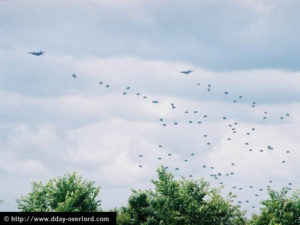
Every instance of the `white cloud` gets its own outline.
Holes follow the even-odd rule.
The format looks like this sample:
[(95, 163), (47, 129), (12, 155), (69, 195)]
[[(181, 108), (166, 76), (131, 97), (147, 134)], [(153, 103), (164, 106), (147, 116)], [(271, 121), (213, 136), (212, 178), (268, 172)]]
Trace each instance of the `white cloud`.
[(18, 157), (14, 157), (9, 154), (2, 153), (2, 158), (0, 167), (6, 174), (15, 175), (31, 176), (32, 175), (47, 175), (48, 170), (44, 164), (37, 160), (27, 159), (29, 160), (21, 160), (16, 158)]

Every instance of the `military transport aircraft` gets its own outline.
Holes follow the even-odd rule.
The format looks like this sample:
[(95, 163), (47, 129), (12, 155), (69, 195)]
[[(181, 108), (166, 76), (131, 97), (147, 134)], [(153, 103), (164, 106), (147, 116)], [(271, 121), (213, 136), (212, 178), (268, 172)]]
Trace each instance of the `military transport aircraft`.
[(43, 52), (42, 50), (38, 52), (35, 51), (27, 53), (30, 54), (37, 56), (40, 56), (46, 53), (47, 52)]

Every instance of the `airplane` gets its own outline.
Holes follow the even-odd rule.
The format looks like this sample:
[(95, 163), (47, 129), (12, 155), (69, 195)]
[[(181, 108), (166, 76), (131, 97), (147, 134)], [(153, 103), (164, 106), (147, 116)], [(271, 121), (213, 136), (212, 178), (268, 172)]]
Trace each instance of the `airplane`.
[(42, 50), (38, 52), (32, 51), (34, 52), (30, 52), (27, 54), (31, 54), (36, 56), (40, 56), (44, 54), (45, 53), (47, 52), (43, 52)]
[(191, 69), (184, 71), (179, 72), (185, 74), (189, 74), (193, 72), (195, 70), (189, 70)]

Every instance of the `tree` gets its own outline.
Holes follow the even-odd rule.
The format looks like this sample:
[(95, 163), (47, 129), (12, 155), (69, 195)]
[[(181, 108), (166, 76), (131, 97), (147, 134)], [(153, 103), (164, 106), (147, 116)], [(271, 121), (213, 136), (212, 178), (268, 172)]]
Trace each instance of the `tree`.
[(158, 174), (158, 180), (153, 180), (152, 182), (155, 187), (155, 191), (150, 190), (140, 191), (134, 190), (129, 198), (127, 207), (123, 207), (117, 212), (118, 216), (117, 220), (118, 224), (127, 225), (212, 225), (210, 224), (219, 225), (245, 225), (244, 213), (240, 211), (239, 207), (231, 204), (232, 195), (228, 196), (228, 199), (225, 199), (220, 195), (219, 190), (210, 188), (208, 183), (203, 180), (195, 181), (182, 178), (181, 180), (175, 180), (172, 174), (167, 172), (165, 168), (161, 167), (157, 170)]
[(75, 173), (70, 174), (65, 174), (62, 178), (54, 179), (50, 179), (46, 185), (44, 185), (40, 182), (32, 182), (32, 190), (27, 196), (23, 196), (17, 200), (18, 205), (18, 209), (24, 212), (88, 212), (97, 211), (100, 204), (100, 200), (96, 200), (98, 194), (100, 190), (100, 187), (96, 187), (94, 182), (84, 180), (79, 176)]
[(248, 223), (251, 225), (300, 225), (300, 196), (298, 192), (296, 192), (290, 197), (287, 196), (288, 188), (282, 188), (281, 191), (277, 191), (273, 190), (268, 187), (268, 192), (270, 199), (262, 201), (261, 204), (264, 206), (261, 210), (260, 215), (253, 215), (252, 220)]

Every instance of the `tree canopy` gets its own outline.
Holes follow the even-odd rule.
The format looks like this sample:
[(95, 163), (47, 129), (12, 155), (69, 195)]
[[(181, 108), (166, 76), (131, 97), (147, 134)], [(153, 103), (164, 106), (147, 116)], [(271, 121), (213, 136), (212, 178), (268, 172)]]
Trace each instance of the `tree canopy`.
[(96, 187), (94, 182), (82, 180), (81, 176), (79, 176), (75, 173), (67, 174), (60, 178), (56, 179), (51, 179), (44, 185), (40, 182), (32, 182), (32, 190), (27, 196), (23, 196), (17, 200), (18, 205), (18, 209), (24, 212), (86, 212), (97, 211), (100, 204), (100, 200), (95, 200), (100, 190), (100, 187)]
[[(258, 215), (253, 215), (251, 219), (247, 220), (244, 213), (238, 205), (233, 204), (234, 195), (230, 193), (225, 197), (221, 197), (220, 189), (212, 188), (207, 181), (202, 179), (198, 180), (181, 178), (176, 180), (164, 167), (160, 167), (157, 171), (158, 176), (156, 180), (151, 180), (154, 185), (154, 189), (140, 190), (133, 190), (128, 200), (127, 206), (119, 208), (115, 208), (111, 211), (117, 211), (117, 224), (122, 225), (232, 225), (300, 225), (300, 193), (296, 192), (290, 196), (288, 194), (288, 188), (282, 188), (279, 192), (268, 187), (269, 198), (261, 202), (262, 206)], [(56, 179), (50, 179), (45, 185), (40, 182), (33, 182), (31, 192), (17, 200), (18, 205), (18, 209), (24, 212), (87, 212), (100, 211), (100, 200), (96, 200), (101, 188), (96, 186), (94, 182), (83, 180), (75, 172)]]
[(300, 199), (299, 192), (296, 192), (290, 197), (287, 196), (288, 190), (287, 188), (282, 188), (281, 191), (276, 191), (268, 188), (269, 198), (271, 199), (264, 200), (260, 203), (264, 206), (261, 210), (259, 215), (253, 215), (252, 220), (248, 223), (251, 225), (300, 225)]
[(212, 225), (210, 224), (219, 225), (231, 225), (233, 224), (240, 225), (247, 224), (243, 213), (238, 207), (231, 204), (232, 195), (229, 195), (226, 199), (222, 197), (217, 189), (210, 188), (208, 183), (203, 180), (196, 181), (182, 178), (181, 180), (175, 180), (172, 174), (167, 172), (165, 168), (161, 167), (157, 170), (158, 174), (158, 179), (152, 181), (155, 187), (154, 191), (151, 190), (139, 191), (134, 190), (128, 200), (128, 206), (120, 209), (118, 215), (118, 224), (129, 225), (152, 225), (156, 224), (163, 225)]

